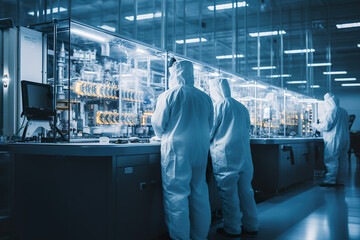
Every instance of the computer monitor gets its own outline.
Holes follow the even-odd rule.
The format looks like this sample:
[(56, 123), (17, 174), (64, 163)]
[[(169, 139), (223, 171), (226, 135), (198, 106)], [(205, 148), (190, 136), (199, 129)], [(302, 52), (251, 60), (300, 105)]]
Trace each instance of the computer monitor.
[(34, 120), (49, 120), (53, 116), (55, 116), (55, 111), (53, 101), (53, 91), (51, 85), (38, 83), (27, 81), (21, 81), (22, 95), (23, 110), (23, 114), (29, 119)]

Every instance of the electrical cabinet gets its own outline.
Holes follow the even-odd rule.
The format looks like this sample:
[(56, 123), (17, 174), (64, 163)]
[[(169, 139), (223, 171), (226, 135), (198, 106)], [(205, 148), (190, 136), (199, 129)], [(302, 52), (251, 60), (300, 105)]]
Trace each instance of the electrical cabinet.
[(314, 179), (314, 171), (317, 165), (321, 162), (323, 162), (323, 142), (319, 139), (313, 139), (295, 138), (293, 139), (251, 139), (251, 151), (253, 160), (254, 170), (253, 186), (258, 199), (266, 198), (292, 186)]
[(116, 206), (117, 225), (116, 229), (117, 239), (133, 239), (135, 235), (139, 239), (167, 239), (167, 229), (165, 223), (165, 219), (162, 194), (162, 184), (160, 170), (160, 154), (153, 154), (151, 155), (141, 155), (119, 156), (117, 160), (118, 164), (116, 170), (116, 187), (117, 201)]

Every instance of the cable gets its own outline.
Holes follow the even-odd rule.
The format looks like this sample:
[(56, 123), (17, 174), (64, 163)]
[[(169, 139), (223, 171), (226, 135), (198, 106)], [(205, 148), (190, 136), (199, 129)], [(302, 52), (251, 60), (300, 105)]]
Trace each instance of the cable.
[(24, 117), (21, 125), (17, 132), (13, 135), (11, 136), (9, 140), (11, 141), (9, 142), (13, 142), (13, 137), (17, 136), (17, 135), (21, 130), (22, 129), (24, 128), (24, 124), (26, 119), (26, 117)]

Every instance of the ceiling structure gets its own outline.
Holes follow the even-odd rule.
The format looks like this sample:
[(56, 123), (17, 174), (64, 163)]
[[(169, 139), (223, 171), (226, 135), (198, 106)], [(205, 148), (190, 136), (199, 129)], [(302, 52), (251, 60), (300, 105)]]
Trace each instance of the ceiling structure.
[[(360, 83), (360, 27), (346, 28), (337, 28), (336, 24), (360, 22), (358, 12), (360, 8), (360, 0), (251, 0), (246, 1), (240, 0), (115, 0), (103, 1), (99, 0), (45, 1), (28, 1), (0, 0), (0, 17), (13, 17), (18, 25), (27, 25), (51, 20), (53, 18), (72, 18), (91, 25), (100, 26), (157, 47), (162, 47), (189, 57), (248, 77), (255, 80), (259, 80), (302, 93), (320, 98), (325, 92), (331, 91), (336, 92), (350, 89), (360, 92), (360, 87), (345, 87), (341, 84)], [(346, 74), (327, 75), (323, 72), (346, 71)], [(288, 50), (302, 50), (305, 52), (289, 54)], [(277, 35), (261, 36), (264, 32), (273, 32)], [(313, 63), (325, 63), (329, 66), (312, 66)]]

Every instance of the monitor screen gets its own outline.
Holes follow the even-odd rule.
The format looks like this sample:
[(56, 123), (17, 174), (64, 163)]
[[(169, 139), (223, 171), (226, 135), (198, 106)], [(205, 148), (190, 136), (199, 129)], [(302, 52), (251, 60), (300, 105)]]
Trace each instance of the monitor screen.
[(52, 94), (52, 89), (51, 85), (38, 83), (27, 81), (21, 81), (22, 88), (23, 108), (23, 114), (29, 118), (38, 119), (47, 119), (51, 116), (54, 116), (53, 99)]
[(32, 108), (36, 108), (42, 110), (50, 110), (52, 109), (52, 105), (51, 92), (49, 94), (49, 89), (47, 86), (43, 87), (43, 86), (32, 85), (28, 84), (27, 86), (28, 98), (28, 107)]

